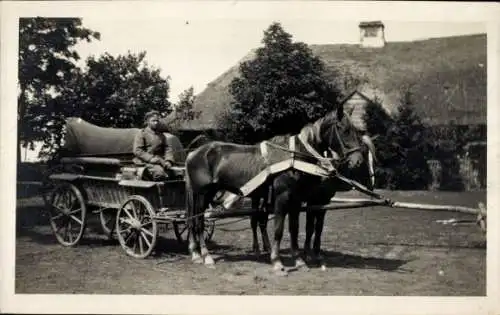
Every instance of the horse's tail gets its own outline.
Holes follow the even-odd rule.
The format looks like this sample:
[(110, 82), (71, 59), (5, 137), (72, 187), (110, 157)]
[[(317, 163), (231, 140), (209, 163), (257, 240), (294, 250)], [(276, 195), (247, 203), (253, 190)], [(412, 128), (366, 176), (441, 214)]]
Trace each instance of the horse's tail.
[(189, 230), (193, 227), (194, 227), (195, 220), (194, 216), (199, 212), (197, 211), (198, 205), (198, 192), (195, 192), (190, 175), (191, 174), (187, 173), (185, 179), (186, 201), (186, 205), (187, 221), (186, 223)]
[(189, 153), (186, 162), (185, 186), (186, 202), (186, 206), (187, 220), (186, 224), (189, 230), (193, 231), (199, 227), (195, 222), (200, 222), (197, 220), (203, 220), (203, 213), (205, 209), (205, 201), (206, 187), (199, 188), (200, 183), (193, 182), (194, 178), (196, 178), (196, 173), (199, 172), (197, 164), (193, 160), (198, 156), (199, 152), (195, 151)]

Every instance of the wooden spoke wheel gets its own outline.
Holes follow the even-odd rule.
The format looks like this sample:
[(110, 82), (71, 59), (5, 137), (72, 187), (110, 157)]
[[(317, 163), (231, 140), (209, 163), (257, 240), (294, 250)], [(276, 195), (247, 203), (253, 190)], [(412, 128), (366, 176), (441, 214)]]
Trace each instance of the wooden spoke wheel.
[[(188, 241), (189, 230), (188, 232), (187, 224), (184, 222), (174, 222), (173, 224), (174, 232), (178, 242), (182, 244), (182, 243)], [(215, 230), (215, 220), (205, 220), (204, 229), (204, 236), (205, 242), (207, 242), (211, 241)]]
[(57, 186), (51, 193), (48, 206), (48, 210), (50, 218), (50, 226), (59, 243), (65, 246), (74, 246), (80, 241), (84, 233), (86, 225), (86, 218), (87, 210), (84, 198), (78, 188), (72, 184), (67, 183)]
[(117, 214), (118, 209), (110, 208), (104, 208), (106, 209), (102, 209), (99, 211), (100, 223), (101, 221), (101, 226), (105, 235), (110, 239), (112, 239), (115, 230)]
[(129, 256), (137, 258), (145, 258), (149, 256), (153, 250), (156, 244), (158, 229), (157, 223), (154, 219), (155, 212), (149, 201), (143, 197), (138, 195), (134, 195), (127, 199), (118, 211), (116, 219), (116, 232), (119, 243)]

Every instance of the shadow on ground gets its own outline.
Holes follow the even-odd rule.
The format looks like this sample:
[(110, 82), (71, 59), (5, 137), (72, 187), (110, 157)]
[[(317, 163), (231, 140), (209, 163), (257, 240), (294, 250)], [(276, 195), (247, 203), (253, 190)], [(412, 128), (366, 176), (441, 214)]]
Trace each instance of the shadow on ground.
[[(408, 272), (412, 271), (401, 268), (406, 264), (412, 260), (408, 259), (392, 259), (376, 257), (369, 257), (358, 255), (347, 254), (330, 251), (324, 251), (323, 254), (325, 266), (329, 268), (341, 268), (364, 269), (374, 269), (383, 271)], [(270, 259), (269, 254), (263, 254), (257, 255), (252, 252), (248, 252), (237, 254), (233, 254), (230, 252), (219, 257), (217, 260), (228, 262), (238, 262), (251, 261), (266, 264), (270, 264)], [(282, 256), (282, 261), (285, 266), (286, 267), (294, 269), (295, 262), (288, 251), (283, 251)], [(308, 261), (307, 264), (310, 268), (320, 268), (320, 265)]]
[(326, 267), (332, 268), (333, 267), (342, 268), (365, 269), (374, 269), (384, 271), (411, 272), (410, 270), (406, 270), (401, 268), (401, 267), (411, 261), (410, 259), (392, 259), (377, 257), (369, 257), (358, 255), (346, 254), (337, 252), (329, 251), (324, 251), (324, 260)]

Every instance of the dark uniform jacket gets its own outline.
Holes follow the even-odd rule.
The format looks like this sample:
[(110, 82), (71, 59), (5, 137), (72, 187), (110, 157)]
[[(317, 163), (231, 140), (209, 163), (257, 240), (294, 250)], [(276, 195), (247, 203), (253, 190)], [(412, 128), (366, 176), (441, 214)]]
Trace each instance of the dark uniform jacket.
[(155, 156), (162, 158), (166, 161), (170, 161), (173, 165), (174, 161), (173, 153), (171, 149), (168, 145), (166, 137), (163, 133), (156, 132), (148, 127), (140, 130), (137, 134), (134, 141), (133, 149), (135, 157), (134, 159), (134, 163), (139, 164), (147, 164)]

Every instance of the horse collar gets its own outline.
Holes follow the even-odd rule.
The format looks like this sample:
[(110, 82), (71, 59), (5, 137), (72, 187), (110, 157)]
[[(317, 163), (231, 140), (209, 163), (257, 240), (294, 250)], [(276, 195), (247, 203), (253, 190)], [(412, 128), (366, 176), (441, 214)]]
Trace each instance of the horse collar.
[(267, 162), (268, 159), (268, 155), (269, 155), (267, 147), (267, 141), (262, 141), (260, 144), (261, 153), (263, 157)]
[[(302, 133), (301, 133), (297, 136), (303, 145), (310, 154), (319, 160), (324, 160), (324, 157), (319, 154), (308, 142), (305, 138), (304, 140)], [(291, 139), (290, 141), (292, 141)]]

